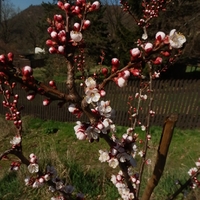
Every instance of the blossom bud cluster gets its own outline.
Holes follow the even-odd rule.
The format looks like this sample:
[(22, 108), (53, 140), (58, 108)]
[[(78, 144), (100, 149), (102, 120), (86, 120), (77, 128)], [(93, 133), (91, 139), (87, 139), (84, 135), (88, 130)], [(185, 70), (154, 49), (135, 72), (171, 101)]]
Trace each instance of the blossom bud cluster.
[[(14, 82), (10, 85), (11, 84), (7, 81), (4, 81), (5, 89), (1, 89), (3, 90), (1, 91), (4, 95), (4, 99), (6, 99), (2, 101), (3, 106), (9, 109), (9, 113), (8, 111), (5, 115), (5, 119), (13, 122), (16, 127), (16, 128), (20, 128), (22, 125), (21, 117), (19, 109), (18, 110), (17, 105), (19, 97), (17, 94), (13, 94), (11, 90), (10, 89), (6, 89), (6, 86), (13, 89), (16, 85), (16, 83)], [(18, 136), (15, 138), (14, 138), (11, 144), (16, 145), (17, 138)]]
[(49, 46), (49, 52), (53, 54), (54, 53), (64, 54), (65, 50), (65, 45), (67, 40), (66, 35), (65, 27), (64, 23), (64, 19), (63, 19), (62, 15), (60, 15), (56, 14), (55, 16), (54, 14), (54, 21), (50, 22), (50, 26), (48, 27), (47, 31), (50, 35), (51, 39), (48, 39), (45, 44)]
[[(34, 188), (38, 188), (43, 186), (45, 182), (49, 181), (50, 179), (50, 173), (46, 173), (43, 175), (37, 176), (36, 178), (32, 177), (29, 177), (25, 178), (25, 185), (30, 185)], [(30, 163), (28, 167), (29, 172), (33, 174), (34, 173), (38, 173), (39, 171), (39, 166), (37, 162), (38, 161), (36, 155), (32, 153), (31, 155), (30, 153), (29, 160)]]
[(30, 165), (29, 163), (28, 169), (30, 173), (37, 173), (39, 170), (39, 165), (37, 163), (37, 159), (36, 155), (32, 153), (32, 155), (31, 153), (29, 157), (30, 159), (29, 158)]
[[(164, 31), (159, 31), (155, 34), (155, 38), (153, 42), (149, 42), (145, 41), (148, 37), (146, 32), (146, 35), (143, 34), (143, 42), (142, 40), (138, 40), (137, 47), (130, 49), (130, 59), (132, 63), (137, 63), (136, 67), (127, 69), (123, 72), (118, 73), (118, 77), (115, 77), (114, 81), (116, 82), (119, 87), (122, 87), (126, 85), (129, 76), (130, 76), (129, 72), (134, 76), (138, 76), (143, 77), (142, 71), (144, 67), (141, 63), (145, 60), (145, 63), (149, 63), (153, 66), (152, 77), (155, 78), (159, 77), (160, 73), (160, 71), (158, 70), (161, 66), (165, 66), (165, 62), (173, 62), (176, 56), (172, 57), (171, 54), (172, 49), (178, 49), (182, 48), (186, 40), (185, 36), (182, 34), (177, 32), (176, 29), (172, 29), (168, 35), (163, 32)], [(117, 72), (119, 65), (119, 61), (117, 58), (113, 58), (112, 63), (112, 73)]]
[(82, 123), (79, 121), (76, 122), (76, 126), (74, 128), (75, 133), (77, 138), (80, 140), (84, 140), (89, 139), (90, 143), (91, 142), (94, 140), (98, 140), (99, 138), (100, 133), (106, 134), (110, 132), (113, 133), (115, 132), (115, 126), (112, 120), (108, 118), (107, 118), (100, 120), (96, 125), (92, 125), (89, 123)]
[(157, 18), (159, 14), (160, 11), (165, 11), (165, 8), (168, 2), (169, 1), (159, 0), (151, 0), (147, 2), (145, 1), (144, 0), (142, 4), (143, 8), (143, 18), (139, 20), (138, 25), (143, 27), (145, 26), (149, 26), (148, 21), (153, 18)]
[(11, 163), (10, 168), (11, 171), (18, 171), (20, 167), (21, 163), (19, 162), (15, 162), (15, 161)]
[[(91, 12), (99, 9), (101, 4), (97, 1), (93, 2), (92, 4), (88, 3), (87, 4), (85, 0), (75, 0), (77, 1), (73, 4), (68, 3), (68, 2), (64, 3), (61, 1), (57, 1), (57, 6), (65, 12), (67, 16), (78, 16), (79, 19), (82, 20), (81, 23), (77, 22), (76, 21), (72, 27), (69, 26), (69, 24), (65, 24), (65, 20), (63, 16), (59, 14), (54, 15), (54, 19), (53, 20), (49, 20), (50, 24), (49, 28), (47, 30), (50, 35), (51, 39), (47, 39), (46, 43), (49, 47), (49, 52), (53, 54), (56, 53), (60, 54), (65, 55), (66, 50), (66, 46), (70, 44), (75, 45), (80, 42), (81, 42), (83, 37), (81, 31), (87, 29), (90, 25), (90, 20), (86, 19), (83, 15), (85, 15), (85, 13)], [(70, 33), (68, 36), (68, 32)]]
[[(155, 36), (155, 39), (153, 43), (144, 41), (138, 40), (138, 47), (132, 48), (130, 51), (130, 59), (132, 63), (142, 63), (143, 59), (144, 60), (146, 64), (147, 62), (151, 63), (154, 67), (154, 71), (152, 75), (153, 79), (159, 77), (160, 73), (157, 69), (158, 68), (163, 65), (164, 67), (164, 61), (166, 60), (172, 62), (174, 58), (170, 58), (172, 48), (173, 49), (177, 49), (182, 48), (183, 44), (187, 41), (186, 40), (185, 36), (180, 33), (177, 33), (175, 29), (174, 29), (170, 31), (169, 35), (167, 35), (163, 32), (162, 31), (158, 31)], [(121, 72), (119, 69), (120, 62), (118, 58), (113, 58), (111, 62), (112, 67), (111, 70), (112, 73), (117, 73), (118, 76), (113, 79), (116, 84), (120, 87), (122, 87), (126, 86), (129, 76), (130, 78), (130, 73), (134, 76), (138, 77), (139, 76), (144, 77), (141, 73), (143, 69), (143, 65), (139, 64), (135, 67), (127, 69)], [(107, 75), (107, 71), (105, 68), (103, 73), (103, 71), (101, 72), (105, 75)], [(164, 46), (166, 48), (163, 50)]]
[[(30, 85), (34, 84), (35, 80), (33, 76), (33, 69), (29, 66), (24, 66), (21, 70), (22, 80)], [(32, 100), (34, 97), (35, 96), (31, 97), (31, 95), (29, 98), (27, 97), (28, 100)]]
[(5, 64), (3, 65), (8, 64), (13, 62), (14, 54), (11, 52), (10, 51), (7, 55), (1, 54), (0, 57), (0, 64)]
[[(116, 84), (120, 87), (122, 87), (126, 86), (128, 80), (130, 76), (130, 72), (135, 76), (139, 76), (140, 74), (140, 70), (138, 69), (131, 68), (129, 71), (128, 69), (121, 72), (117, 73), (118, 76), (113, 79)], [(120, 62), (118, 58), (112, 58), (111, 63), (112, 67), (111, 69), (111, 73), (116, 73), (118, 71), (120, 64)], [(132, 61), (134, 58), (138, 58), (140, 55), (140, 50), (137, 48), (130, 50), (131, 54), (132, 52), (132, 59), (133, 57)], [(102, 70), (102, 73), (105, 75), (107, 75), (107, 71), (104, 67)], [(103, 70), (104, 68), (104, 72)]]

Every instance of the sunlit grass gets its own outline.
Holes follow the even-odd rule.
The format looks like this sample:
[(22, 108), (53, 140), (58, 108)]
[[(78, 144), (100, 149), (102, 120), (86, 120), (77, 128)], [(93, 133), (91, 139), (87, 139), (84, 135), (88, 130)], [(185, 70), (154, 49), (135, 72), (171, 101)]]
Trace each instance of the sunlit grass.
[[(100, 163), (98, 159), (99, 156), (98, 149), (108, 149), (107, 145), (102, 139), (98, 142), (89, 143), (88, 141), (78, 141), (75, 136), (73, 128), (75, 123), (47, 121), (31, 117), (25, 117), (23, 120), (23, 142), (24, 154), (28, 157), (30, 153), (34, 153), (38, 156), (40, 166), (44, 171), (47, 164), (50, 164), (55, 166), (61, 179), (62, 177), (75, 187), (78, 192), (83, 192), (89, 200), (97, 199), (100, 200), (115, 200), (118, 196), (116, 189), (110, 181), (110, 177), (113, 171), (106, 163)], [(187, 171), (196, 164), (195, 163), (199, 156), (199, 152), (200, 130), (186, 130), (186, 131), (175, 129), (173, 139), (170, 148), (164, 174), (160, 181), (160, 183), (154, 192), (152, 199), (159, 200), (164, 198), (177, 187), (175, 183), (177, 179), (183, 182), (188, 178)], [(33, 189), (28, 187), (24, 187), (24, 178), (29, 174), (26, 168), (22, 166), (19, 172), (16, 174), (3, 170), (9, 168), (9, 161), (0, 161), (0, 184), (5, 184), (7, 187), (0, 187), (0, 199), (24, 199), (28, 200), (39, 199), (49, 199), (52, 195), (46, 188), (38, 189)], [(152, 164), (147, 166), (144, 175), (144, 180), (149, 178), (153, 169), (153, 165), (155, 161), (157, 150), (157, 146), (159, 142), (162, 129), (161, 127), (151, 127), (152, 139), (149, 147), (149, 151), (147, 158), (152, 160)], [(5, 128), (5, 132), (2, 132), (0, 139), (1, 146), (0, 147), (1, 152), (10, 146), (9, 141), (14, 135), (14, 130), (10, 123), (5, 123), (1, 119), (1, 126)], [(126, 132), (126, 127), (117, 127), (117, 135), (120, 135)], [(141, 135), (145, 135), (139, 129), (135, 131)]]

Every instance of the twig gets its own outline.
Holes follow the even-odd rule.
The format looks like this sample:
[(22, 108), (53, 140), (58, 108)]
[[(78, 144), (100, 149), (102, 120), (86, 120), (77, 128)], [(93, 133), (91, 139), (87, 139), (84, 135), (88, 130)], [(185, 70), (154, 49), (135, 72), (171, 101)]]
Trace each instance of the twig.
[[(148, 137), (150, 126), (150, 112), (152, 108), (153, 98), (153, 96), (152, 91), (153, 93), (152, 86), (152, 66), (150, 62), (148, 62), (149, 70), (149, 75), (150, 79), (149, 84), (150, 95), (149, 98), (149, 102), (147, 117), (146, 131), (146, 135), (144, 147), (143, 151), (144, 153), (141, 163), (139, 170), (139, 177), (140, 183), (142, 182), (142, 178), (144, 170), (144, 168), (146, 160), (147, 151), (148, 147), (148, 143), (149, 141), (147, 135)], [(136, 199), (140, 197), (139, 196), (141, 184), (139, 184), (137, 188), (136, 197)]]
[(178, 194), (179, 194), (191, 184), (193, 178), (197, 176), (200, 172), (200, 168), (199, 168), (196, 173), (195, 173), (183, 184), (181, 184), (181, 187), (174, 192), (171, 196), (166, 199), (167, 200), (172, 200), (176, 198)]

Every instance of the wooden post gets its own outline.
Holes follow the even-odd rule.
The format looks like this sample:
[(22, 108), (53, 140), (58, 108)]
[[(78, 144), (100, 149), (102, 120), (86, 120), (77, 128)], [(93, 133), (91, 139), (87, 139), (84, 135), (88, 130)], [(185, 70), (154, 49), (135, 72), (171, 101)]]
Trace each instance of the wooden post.
[(158, 148), (157, 155), (157, 157), (153, 173), (151, 177), (148, 182), (143, 194), (142, 199), (143, 200), (149, 200), (154, 189), (157, 185), (163, 173), (166, 161), (169, 148), (173, 134), (174, 128), (178, 118), (178, 116), (173, 114), (166, 118), (163, 128), (163, 130)]

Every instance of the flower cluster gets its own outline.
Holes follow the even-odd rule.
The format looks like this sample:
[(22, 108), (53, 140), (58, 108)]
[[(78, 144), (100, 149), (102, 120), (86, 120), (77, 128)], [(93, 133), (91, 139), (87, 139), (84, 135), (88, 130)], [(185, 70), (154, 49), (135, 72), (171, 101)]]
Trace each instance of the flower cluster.
[(86, 87), (85, 92), (86, 96), (85, 97), (86, 102), (89, 104), (93, 102), (98, 102), (100, 98), (100, 94), (98, 89), (97, 88), (96, 81), (92, 78), (90, 77), (86, 79), (85, 82)]
[(96, 125), (92, 125), (89, 123), (83, 123), (79, 121), (76, 122), (76, 126), (74, 128), (75, 133), (77, 138), (80, 140), (90, 139), (89, 140), (89, 141), (98, 140), (100, 133), (106, 134), (110, 132), (113, 133), (115, 132), (115, 126), (112, 120), (108, 118), (106, 118), (101, 121), (99, 121)]
[(92, 4), (90, 3), (86, 3), (86, 0), (77, 0), (74, 5), (67, 2), (63, 3), (62, 1), (58, 1), (57, 4), (58, 7), (65, 12), (66, 16), (77, 16), (80, 20), (82, 22), (75, 22), (71, 28), (70, 24), (65, 24), (65, 19), (67, 23), (69, 23), (69, 21), (59, 14), (55, 14), (53, 20), (48, 20), (50, 26), (47, 30), (50, 35), (51, 39), (47, 39), (46, 43), (49, 47), (49, 52), (53, 54), (56, 53), (64, 55), (66, 54), (66, 47), (70, 45), (71, 46), (75, 46), (82, 41), (83, 38), (82, 31), (83, 30), (87, 29), (90, 25), (90, 20), (86, 19), (85, 20), (85, 15), (88, 13), (99, 9), (100, 5), (101, 4), (97, 1), (93, 2)]
[(18, 145), (20, 145), (21, 141), (21, 137), (20, 136), (17, 136), (13, 137), (13, 139), (9, 142), (11, 143), (13, 148), (14, 148)]
[(196, 167), (191, 168), (188, 172), (188, 173), (191, 178), (191, 182), (192, 180), (190, 187), (191, 185), (191, 188), (195, 189), (196, 187), (200, 187), (200, 179), (199, 181), (198, 176), (200, 172), (200, 157), (196, 163), (195, 161)]
[(39, 165), (37, 163), (37, 159), (36, 155), (32, 153), (33, 154), (30, 154), (29, 158), (30, 156), (30, 161), (29, 159), (30, 163), (28, 167), (29, 172), (32, 173), (37, 173), (39, 170)]
[(117, 140), (113, 135), (113, 141), (117, 144), (111, 148), (109, 152), (107, 151), (99, 150), (100, 155), (99, 160), (102, 162), (108, 162), (109, 166), (113, 168), (115, 168), (118, 166), (119, 162), (125, 163), (126, 162), (128, 166), (136, 167), (136, 162), (134, 158), (136, 154), (137, 150), (137, 146), (136, 146), (135, 142), (138, 136), (137, 134), (133, 134), (132, 136), (132, 128), (128, 128), (127, 131), (127, 133), (123, 134), (122, 138), (121, 140)]
[[(172, 49), (178, 49), (182, 48), (186, 40), (185, 36), (183, 34), (179, 33), (176, 32), (176, 29), (172, 29), (168, 35), (161, 31), (158, 31), (155, 36), (155, 38), (153, 42), (148, 42), (144, 40), (138, 40), (138, 47), (132, 48), (130, 51), (130, 59), (132, 63), (136, 64), (132, 66), (134, 67), (127, 68), (123, 70), (120, 70), (119, 65), (120, 67), (120, 62), (118, 58), (113, 58), (111, 61), (111, 73), (115, 73), (116, 75), (113, 79), (113, 80), (119, 87), (123, 87), (126, 86), (128, 80), (131, 74), (136, 77), (145, 78), (146, 78), (145, 70), (146, 70), (142, 64), (143, 61), (152, 65), (151, 74), (152, 78), (157, 78), (160, 76), (160, 72), (166, 67), (166, 63), (170, 63), (174, 62), (174, 61), (177, 56), (172, 57)], [(102, 72), (106, 77), (107, 75), (107, 71), (104, 67)]]
[[(120, 195), (123, 200), (129, 200), (134, 199), (134, 195), (132, 191), (131, 193), (130, 190), (124, 182), (124, 176), (122, 172), (123, 171), (118, 171), (120, 172), (116, 175), (112, 175), (111, 177), (111, 181), (116, 187), (117, 188)], [(135, 189), (136, 185), (136, 184), (139, 184), (139, 182), (134, 176), (131, 179), (131, 180)]]

